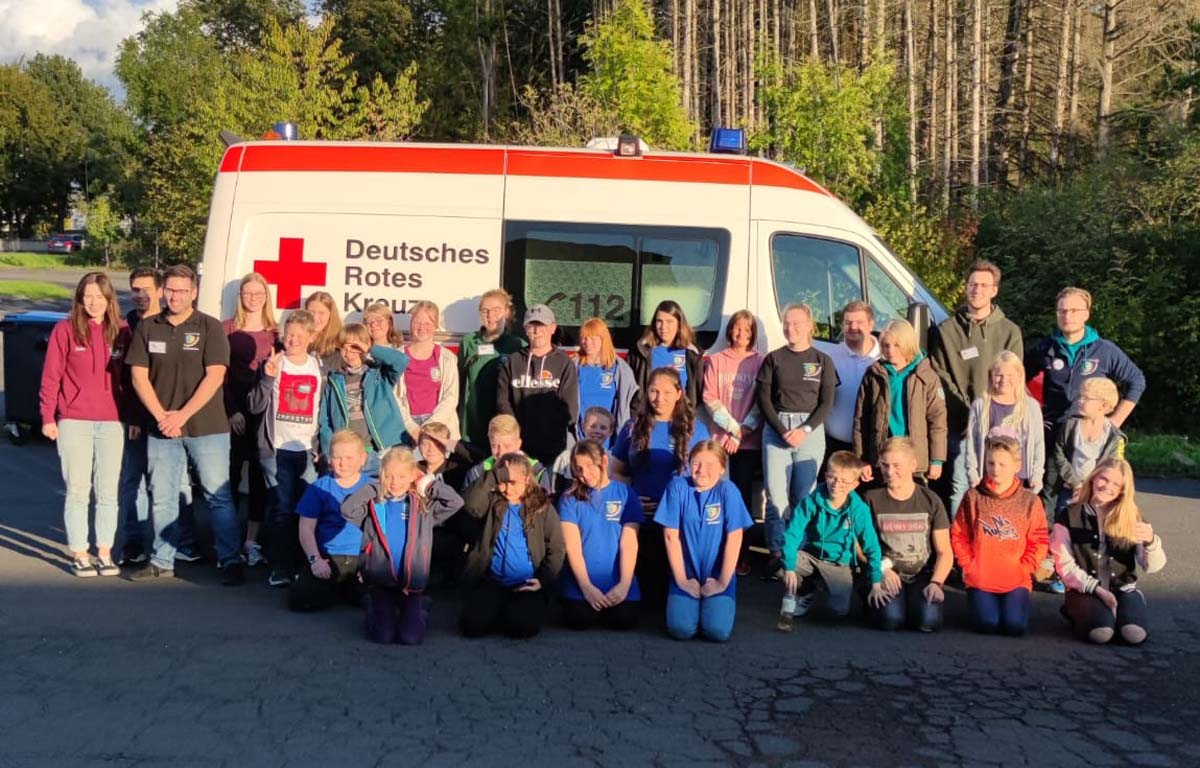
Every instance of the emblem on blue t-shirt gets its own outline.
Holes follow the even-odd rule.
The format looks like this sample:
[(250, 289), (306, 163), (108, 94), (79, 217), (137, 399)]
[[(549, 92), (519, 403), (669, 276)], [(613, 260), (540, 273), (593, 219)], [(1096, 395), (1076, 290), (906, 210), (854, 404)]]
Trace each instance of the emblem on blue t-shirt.
[(184, 334), (183, 343), (183, 349), (188, 350), (194, 350), (198, 349), (200, 340), (200, 334), (195, 332), (189, 332)]
[(1094, 358), (1083, 360), (1080, 370), (1081, 375), (1087, 376), (1092, 374), (1098, 370), (1099, 366), (1099, 360)]
[(673, 355), (674, 366), (678, 369), (682, 369), (684, 367), (686, 359), (686, 353), (677, 353)]
[(607, 521), (619, 521), (622, 508), (622, 503), (619, 501), (607, 501), (605, 507), (605, 516)]
[(600, 377), (600, 386), (606, 389), (611, 388), (614, 378), (613, 374), (609, 373), (602, 373)]
[(706, 504), (705, 511), (705, 520), (706, 524), (718, 524), (720, 519), (721, 511), (721, 503)]

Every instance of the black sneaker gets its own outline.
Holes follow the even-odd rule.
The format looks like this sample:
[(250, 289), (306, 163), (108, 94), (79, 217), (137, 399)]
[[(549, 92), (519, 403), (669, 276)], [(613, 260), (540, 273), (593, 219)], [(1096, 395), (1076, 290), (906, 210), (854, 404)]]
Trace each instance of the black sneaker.
[(125, 566), (142, 566), (149, 562), (149, 557), (140, 545), (129, 545), (124, 548), (119, 564)]
[(152, 563), (146, 567), (133, 570), (126, 578), (130, 581), (136, 582), (147, 581), (152, 581), (161, 578), (173, 578), (175, 574), (173, 569), (163, 569)]
[(783, 562), (781, 558), (772, 557), (768, 561), (764, 573), (760, 579), (768, 582), (777, 582), (782, 581), (784, 574)]
[(174, 557), (176, 562), (193, 563), (197, 563), (203, 561), (205, 557), (201, 554), (190, 550), (177, 550)]
[(268, 579), (268, 585), (272, 587), (284, 587), (288, 586), (292, 583), (293, 578), (283, 570), (276, 570), (272, 569)]
[(241, 562), (235, 561), (226, 565), (221, 569), (222, 573), (222, 584), (226, 586), (242, 586), (245, 582), (245, 573), (244, 566)]

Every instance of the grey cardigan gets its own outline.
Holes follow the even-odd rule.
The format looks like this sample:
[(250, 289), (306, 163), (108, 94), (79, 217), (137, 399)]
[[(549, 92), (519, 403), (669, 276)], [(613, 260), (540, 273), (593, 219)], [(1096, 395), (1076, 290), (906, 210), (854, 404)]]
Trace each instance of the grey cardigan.
[[(1046, 453), (1043, 418), (1040, 406), (1035, 399), (1026, 395), (1026, 409), (1024, 422), (1020, 427), (1023, 456), (1019, 477), (1027, 481), (1034, 492), (1040, 492), (1043, 484)], [(970, 487), (978, 485), (982, 478), (983, 458), (989, 418), (983, 413), (983, 397), (974, 401), (970, 407), (967, 432), (964, 442), (967, 475)]]

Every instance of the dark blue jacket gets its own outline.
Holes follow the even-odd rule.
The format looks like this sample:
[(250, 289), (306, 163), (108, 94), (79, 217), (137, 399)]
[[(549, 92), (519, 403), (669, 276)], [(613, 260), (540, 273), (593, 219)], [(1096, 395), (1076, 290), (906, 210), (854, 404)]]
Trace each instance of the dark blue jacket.
[(423, 592), (428, 584), (433, 528), (442, 524), (463, 506), (462, 498), (443, 482), (435, 479), (425, 489), (423, 498), (414, 491), (408, 493), (409, 514), (407, 535), (400, 572), (393, 571), (391, 546), (380, 522), (376, 506), (380, 496), (379, 480), (371, 480), (342, 503), (342, 512), (345, 519), (362, 529), (363, 537), (359, 558), (358, 571), (365, 585), (396, 588), (408, 593)]
[(1072, 413), (1084, 379), (1097, 376), (1107, 377), (1115, 382), (1122, 393), (1122, 398), (1136, 403), (1143, 394), (1146, 385), (1144, 373), (1121, 349), (1111, 342), (1101, 338), (1090, 326), (1072, 360), (1057, 332), (1036, 342), (1025, 354), (1026, 377), (1030, 379), (1043, 372), (1043, 417), (1048, 427), (1060, 424)]
[[(369, 351), (370, 357), (362, 382), (364, 415), (374, 451), (381, 452), (404, 441), (407, 430), (393, 389), (407, 367), (410, 358), (402, 351), (375, 344)], [(329, 370), (320, 405), (319, 432), (320, 454), (327, 457), (332, 436), (336, 431), (347, 428), (349, 421), (349, 410), (346, 398), (345, 375), (341, 370)]]

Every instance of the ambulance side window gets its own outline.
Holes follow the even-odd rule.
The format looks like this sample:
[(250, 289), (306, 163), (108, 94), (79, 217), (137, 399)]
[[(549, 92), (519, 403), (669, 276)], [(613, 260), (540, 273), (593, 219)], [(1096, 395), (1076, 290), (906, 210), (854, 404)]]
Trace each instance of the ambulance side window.
[(863, 297), (859, 250), (855, 246), (835, 240), (794, 234), (778, 233), (771, 238), (772, 266), (777, 303), (779, 311), (791, 303), (807, 303), (812, 307), (816, 326), (814, 333), (817, 338), (831, 340), (837, 336), (838, 330), (835, 323), (840, 320), (840, 310), (849, 302)]

